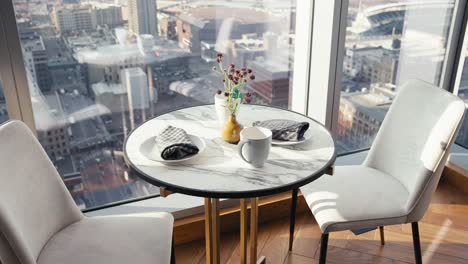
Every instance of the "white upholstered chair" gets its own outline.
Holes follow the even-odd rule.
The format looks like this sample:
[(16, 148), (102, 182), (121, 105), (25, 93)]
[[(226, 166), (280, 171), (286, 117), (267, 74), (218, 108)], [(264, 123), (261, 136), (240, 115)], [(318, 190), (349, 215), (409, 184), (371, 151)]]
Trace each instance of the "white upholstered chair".
[(78, 209), (53, 165), (37, 140), (28, 128), (19, 121), (10, 121), (0, 127), (0, 263), (7, 264), (99, 264), (103, 263), (122, 264), (136, 263), (141, 264), (168, 263), (174, 261), (171, 249), (173, 217), (166, 213), (154, 213), (137, 215), (102, 217), (86, 217)]
[(412, 223), (413, 241), (416, 263), (422, 263), (419, 238), (418, 223), (425, 213), (430, 203), (431, 197), (437, 186), (455, 137), (462, 122), (465, 109), (464, 102), (449, 92), (419, 80), (410, 80), (400, 87), (398, 93), (387, 114), (364, 163), (356, 166), (336, 166), (333, 176), (324, 176), (300, 189), (308, 204), (322, 232), (320, 256), (320, 263), (325, 263), (328, 239), (328, 233), (338, 231), (380, 227), (383, 245), (383, 226), (397, 224)]

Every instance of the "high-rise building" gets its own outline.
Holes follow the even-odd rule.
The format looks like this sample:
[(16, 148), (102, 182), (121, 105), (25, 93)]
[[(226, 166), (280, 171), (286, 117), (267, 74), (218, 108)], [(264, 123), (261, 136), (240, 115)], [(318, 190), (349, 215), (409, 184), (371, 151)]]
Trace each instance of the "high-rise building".
[(109, 5), (105, 6), (95, 6), (91, 9), (91, 13), (92, 23), (94, 28), (99, 25), (107, 25), (111, 27), (113, 27), (118, 26), (123, 24), (122, 14), (122, 10), (120, 6), (114, 5)]
[(32, 77), (36, 80), (37, 84), (41, 91), (49, 91), (51, 87), (50, 84), (50, 75), (48, 67), (48, 58), (46, 48), (43, 41), (42, 37), (38, 35), (33, 33), (34, 34), (21, 34), (20, 36), (23, 50), (23, 54), (26, 68), (30, 72)]
[(89, 7), (83, 7), (75, 5), (67, 5), (63, 6), (54, 6), (52, 13), (52, 20), (55, 26), (56, 30), (62, 33), (72, 31), (77, 31), (82, 30), (89, 31), (93, 30), (93, 25), (91, 16), (91, 12)]
[(134, 68), (121, 69), (120, 76), (121, 81), (127, 92), (129, 113), (130, 117), (130, 121), (131, 129), (134, 129), (136, 125), (142, 122), (146, 119), (146, 113), (150, 106), (150, 98), (148, 82), (147, 76), (141, 68), (136, 67)]
[(128, 5), (128, 13), (129, 29), (134, 33), (139, 35), (142, 34), (150, 34), (154, 36), (158, 36), (157, 12), (156, 1), (154, 0), (129, 0)]

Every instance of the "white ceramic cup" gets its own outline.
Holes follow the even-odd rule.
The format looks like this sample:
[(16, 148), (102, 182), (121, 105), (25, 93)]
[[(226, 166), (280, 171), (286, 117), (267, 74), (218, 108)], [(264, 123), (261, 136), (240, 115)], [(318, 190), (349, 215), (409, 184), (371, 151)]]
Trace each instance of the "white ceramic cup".
[(272, 138), (272, 133), (269, 129), (261, 127), (249, 127), (242, 130), (240, 134), (241, 140), (238, 146), (238, 152), (241, 158), (246, 162), (250, 164), (254, 167), (260, 168), (264, 166), (265, 163), (268, 158), (271, 146)]

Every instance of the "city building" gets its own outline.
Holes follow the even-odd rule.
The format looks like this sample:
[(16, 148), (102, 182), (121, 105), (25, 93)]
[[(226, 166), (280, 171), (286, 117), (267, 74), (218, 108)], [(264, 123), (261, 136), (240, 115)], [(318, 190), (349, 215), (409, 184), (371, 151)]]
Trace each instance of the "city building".
[(84, 191), (83, 184), (83, 180), (81, 175), (79, 169), (77, 162), (69, 155), (65, 156), (58, 157), (54, 160), (54, 164), (62, 178), (67, 188), (72, 195), (78, 207), (82, 208), (86, 208), (84, 202), (76, 198), (81, 196)]
[(355, 47), (347, 49), (345, 54), (343, 72), (349, 77), (356, 81), (371, 83), (396, 83), (397, 73), (399, 58), (399, 51), (396, 49), (389, 49), (380, 46), (376, 47), (365, 47), (361, 48)]
[(38, 35), (33, 32), (26, 34), (21, 34), (20, 38), (22, 45), (23, 54), (25, 65), (34, 80), (35, 80), (41, 91), (48, 91), (51, 89), (50, 84), (50, 76), (48, 66), (48, 58), (46, 48), (42, 37)]
[(163, 14), (159, 14), (160, 20), (159, 18), (160, 32), (160, 37), (167, 40), (177, 40), (177, 19), (173, 16), (169, 16), (165, 14), (161, 13)]
[(126, 33), (120, 32), (123, 36), (121, 41), (117, 44), (107, 44), (97, 41), (88, 42), (76, 39), (71, 42), (74, 50), (76, 50), (75, 57), (81, 65), (87, 65), (88, 73), (88, 83), (90, 87), (94, 84), (102, 82), (111, 83), (121, 83), (120, 71), (123, 69), (136, 67), (143, 68), (148, 78), (148, 84), (157, 90), (150, 92), (151, 100), (155, 102), (156, 93), (164, 93), (169, 91), (169, 84), (173, 81), (193, 78), (188, 65), (198, 65), (201, 67), (196, 67), (196, 71), (199, 75), (204, 71), (210, 71), (211, 69), (205, 65), (202, 65), (198, 56), (178, 47), (177, 42), (160, 39), (155, 39), (150, 35), (140, 35), (135, 42), (127, 42)]
[(129, 131), (129, 103), (126, 89), (122, 83), (99, 82), (92, 85), (93, 96), (95, 99), (96, 104), (102, 105), (108, 109), (110, 114), (102, 117), (107, 130), (112, 137), (115, 145), (123, 144), (123, 139)]
[(55, 26), (56, 30), (62, 33), (65, 33), (73, 31), (82, 31), (80, 30), (89, 31), (93, 31), (93, 24), (90, 7), (86, 6), (72, 5), (64, 5), (62, 6), (54, 6), (52, 13), (52, 20)]
[(72, 92), (77, 89), (82, 94), (86, 95), (89, 93), (88, 82), (87, 65), (78, 63), (76, 59), (73, 56), (73, 51), (65, 42), (63, 38), (55, 37), (56, 36), (44, 39), (45, 46), (46, 46), (48, 62), (48, 68), (50, 75), (50, 89), (54, 91), (64, 90), (68, 92)]
[[(233, 63), (241, 67), (246, 67), (249, 62), (259, 60), (270, 60), (277, 61), (282, 64), (289, 65), (293, 65), (290, 54), (294, 51), (289, 48), (293, 40), (288, 33), (279, 35), (270, 31), (264, 33), (259, 35), (255, 33), (247, 34), (243, 34), (240, 39), (235, 39), (214, 45), (208, 46), (208, 43), (202, 42), (202, 51), (201, 56), (206, 62), (212, 61), (216, 53), (222, 53), (225, 58), (225, 60)], [(207, 48), (214, 46), (215, 50), (212, 51)]]
[(349, 28), (351, 32), (358, 34), (363, 38), (372, 38), (384, 36), (390, 36), (395, 34), (400, 35), (403, 33), (404, 28), (404, 24), (410, 14), (415, 20), (424, 19), (425, 23), (425, 28), (438, 28), (440, 23), (439, 19), (428, 20), (423, 17), (440, 17), (440, 10), (446, 10), (443, 14), (450, 22), (453, 7), (453, 3), (444, 1), (428, 1), (423, 3), (416, 1), (395, 1), (397, 2), (386, 1), (386, 4), (379, 4), (360, 10), (357, 15), (350, 28)]
[(91, 16), (93, 28), (100, 26), (106, 25), (112, 28), (118, 26), (123, 25), (122, 10), (121, 6), (115, 5), (104, 5), (96, 6), (96, 5), (91, 8)]
[(202, 42), (201, 56), (206, 62), (214, 61), (217, 52), (222, 52), (226, 59), (225, 60), (233, 63), (240, 66), (246, 66), (248, 62), (254, 61), (259, 57), (265, 57), (265, 51), (264, 40), (260, 38), (255, 34), (245, 34), (239, 39), (234, 39), (230, 41), (225, 42), (223, 46), (219, 49), (216, 49), (216, 45), (204, 42)]
[(179, 46), (192, 52), (197, 53), (201, 52), (201, 42), (219, 45), (225, 45), (225, 42), (235, 39), (241, 39), (243, 34), (254, 34), (262, 36), (264, 32), (277, 28), (279, 28), (277, 20), (269, 14), (265, 12), (253, 9), (241, 8), (217, 7), (200, 7), (191, 9), (187, 12), (180, 14), (177, 21), (177, 29)]
[(129, 0), (128, 5), (128, 19), (129, 29), (134, 33), (138, 35), (145, 34), (150, 34), (154, 36), (158, 36), (157, 8), (155, 0)]
[(69, 128), (65, 112), (63, 111), (60, 99), (58, 93), (53, 93), (43, 96), (37, 96), (33, 102), (33, 108), (36, 115), (42, 118), (40, 122), (36, 124), (38, 137), (49, 157), (54, 161), (71, 153), (70, 143), (68, 130)]
[(122, 84), (125, 88), (127, 92), (128, 100), (128, 104), (130, 116), (130, 125), (133, 130), (137, 126), (134, 126), (144, 121), (150, 115), (147, 112), (150, 106), (150, 96), (147, 76), (141, 68), (128, 68), (126, 69), (122, 69), (120, 73), (120, 77)]
[(391, 84), (372, 84), (370, 90), (364, 87), (361, 91), (351, 92), (342, 92), (340, 101), (337, 132), (336, 136), (339, 150), (343, 152), (353, 149), (359, 149), (367, 147), (371, 144), (384, 119), (394, 97), (395, 91), (395, 86)]
[(277, 106), (287, 108), (289, 103), (290, 83), (290, 78), (291, 72), (288, 65), (279, 61), (269, 60), (264, 61), (259, 60), (251, 62), (248, 66), (254, 71), (256, 77), (254, 81), (248, 81), (247, 88), (253, 93), (255, 102), (257, 103)]

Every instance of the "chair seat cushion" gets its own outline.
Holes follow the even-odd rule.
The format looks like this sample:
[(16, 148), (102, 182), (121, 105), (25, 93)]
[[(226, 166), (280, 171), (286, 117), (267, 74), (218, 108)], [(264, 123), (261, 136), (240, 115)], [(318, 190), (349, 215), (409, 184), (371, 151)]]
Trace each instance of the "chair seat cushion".
[(384, 225), (396, 224), (404, 222), (407, 213), (404, 209), (408, 198), (408, 192), (402, 184), (395, 178), (377, 170), (364, 166), (336, 166), (334, 176), (325, 175), (313, 182), (301, 188), (301, 192), (305, 198), (323, 233), (337, 231), (379, 226)]
[(39, 256), (37, 264), (99, 264), (103, 263), (122, 264), (138, 263), (139, 264), (155, 264), (162, 263), (166, 264), (170, 261), (173, 221), (172, 215), (165, 213), (151, 213), (147, 214), (98, 217), (86, 218), (67, 227), (56, 234), (48, 241)]

